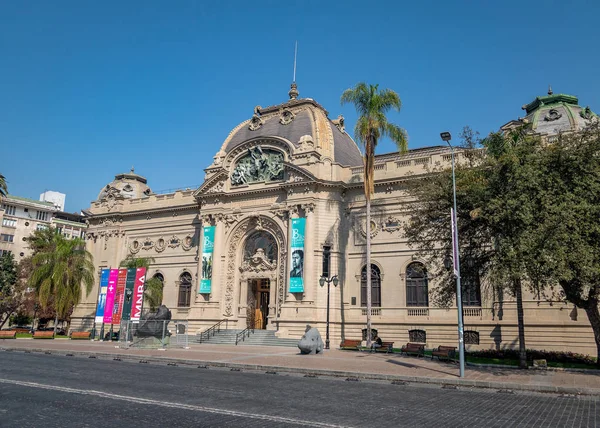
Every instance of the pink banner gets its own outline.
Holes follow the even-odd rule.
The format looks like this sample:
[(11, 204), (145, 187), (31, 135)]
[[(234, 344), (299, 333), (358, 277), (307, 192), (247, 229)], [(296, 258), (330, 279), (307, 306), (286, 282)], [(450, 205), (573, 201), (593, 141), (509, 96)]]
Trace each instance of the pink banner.
[(111, 269), (110, 271), (107, 292), (105, 308), (103, 319), (104, 324), (112, 324), (112, 319), (114, 304), (117, 286), (118, 274), (118, 269)]
[(136, 271), (134, 290), (133, 302), (131, 314), (131, 321), (138, 321), (140, 320), (143, 302), (144, 293), (145, 281), (146, 268), (137, 268)]
[(119, 269), (118, 274), (117, 284), (117, 288), (114, 301), (114, 307), (112, 319), (112, 324), (119, 324), (121, 320), (123, 305), (126, 282), (127, 274), (127, 269)]

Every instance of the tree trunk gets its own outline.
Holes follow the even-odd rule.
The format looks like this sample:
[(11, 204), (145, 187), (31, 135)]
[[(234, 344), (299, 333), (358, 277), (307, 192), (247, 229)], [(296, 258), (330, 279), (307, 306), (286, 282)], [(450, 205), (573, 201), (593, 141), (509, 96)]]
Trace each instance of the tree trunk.
[(371, 347), (371, 308), (372, 304), (371, 287), (371, 229), (370, 225), (371, 219), (371, 208), (370, 197), (367, 196), (366, 201), (366, 269), (366, 273), (367, 312), (367, 347)]
[(56, 312), (54, 326), (54, 336), (56, 336), (57, 327), (58, 321), (58, 312)]
[(524, 321), (524, 317), (522, 295), (522, 289), (521, 282), (520, 278), (513, 281), (515, 292), (517, 307), (518, 327), (519, 349), (519, 367), (523, 369), (527, 369), (526, 349), (525, 340)]
[(596, 365), (600, 368), (600, 313), (598, 307), (598, 303), (594, 301), (584, 309), (586, 312), (589, 321), (593, 330), (597, 349), (597, 356)]

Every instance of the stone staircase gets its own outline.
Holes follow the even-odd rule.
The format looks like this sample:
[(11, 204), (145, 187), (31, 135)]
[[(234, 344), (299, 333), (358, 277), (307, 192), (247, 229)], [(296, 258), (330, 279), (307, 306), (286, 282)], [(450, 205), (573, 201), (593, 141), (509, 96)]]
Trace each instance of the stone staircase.
[[(244, 341), (241, 341), (237, 344), (240, 346), (244, 345), (249, 346), (274, 346), (297, 347), (299, 338), (297, 339), (279, 338), (275, 336), (275, 332), (271, 330), (254, 330), (254, 333), (250, 333), (250, 337), (246, 336)], [(234, 345), (236, 336), (241, 330), (228, 329), (224, 329), (202, 342), (202, 343)], [(198, 344), (198, 340), (196, 337), (193, 341)]]

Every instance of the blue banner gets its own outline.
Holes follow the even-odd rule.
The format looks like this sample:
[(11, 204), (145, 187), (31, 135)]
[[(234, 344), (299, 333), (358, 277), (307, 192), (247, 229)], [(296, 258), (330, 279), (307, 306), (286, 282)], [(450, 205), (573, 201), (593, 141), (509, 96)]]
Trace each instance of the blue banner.
[(305, 230), (305, 218), (292, 218), (292, 232), (290, 250), (290, 292), (295, 293), (304, 292), (303, 272), (305, 255), (304, 252)]
[(215, 226), (208, 226), (203, 228), (203, 241), (201, 267), (201, 280), (199, 290), (199, 294), (211, 294), (211, 288), (213, 264), (214, 241), (215, 231)]
[(107, 291), (110, 271), (110, 269), (102, 269), (99, 287), (99, 292), (97, 308), (95, 319), (97, 323), (98, 322), (102, 323), (103, 321), (106, 302)]

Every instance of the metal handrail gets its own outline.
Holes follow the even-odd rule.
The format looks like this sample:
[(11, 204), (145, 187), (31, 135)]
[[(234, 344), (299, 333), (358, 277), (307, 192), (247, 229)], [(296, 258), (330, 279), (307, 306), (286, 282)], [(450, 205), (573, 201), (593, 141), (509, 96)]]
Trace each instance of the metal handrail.
[(250, 333), (254, 334), (254, 328), (248, 327), (242, 331), (241, 332), (236, 334), (236, 338), (235, 342), (236, 346), (240, 341), (245, 341), (245, 338), (250, 336)]
[(222, 323), (225, 323), (225, 329), (227, 329), (228, 323), (228, 319), (224, 319), (199, 334), (198, 342), (202, 344), (203, 340), (207, 340), (212, 336), (213, 336), (218, 332), (220, 332)]

